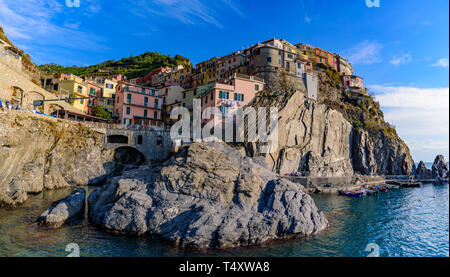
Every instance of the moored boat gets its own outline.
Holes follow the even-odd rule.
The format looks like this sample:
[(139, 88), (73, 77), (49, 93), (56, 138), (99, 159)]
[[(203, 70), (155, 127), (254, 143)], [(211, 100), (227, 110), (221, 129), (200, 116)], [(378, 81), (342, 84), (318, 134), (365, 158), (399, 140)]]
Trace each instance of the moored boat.
[(376, 185), (375, 185), (372, 187), (379, 191), (386, 192), (389, 190), (385, 187), (380, 186)]
[(352, 197), (357, 198), (358, 198), (362, 197), (363, 193), (362, 191), (358, 191), (344, 190), (339, 190), (339, 195)]

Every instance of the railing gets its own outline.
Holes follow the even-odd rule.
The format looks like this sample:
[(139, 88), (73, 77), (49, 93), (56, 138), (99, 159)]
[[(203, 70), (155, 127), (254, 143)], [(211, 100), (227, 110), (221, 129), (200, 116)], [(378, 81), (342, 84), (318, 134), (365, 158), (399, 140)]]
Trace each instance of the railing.
[(119, 124), (108, 123), (96, 122), (79, 122), (90, 128), (97, 128), (114, 129), (135, 130), (145, 130), (164, 131), (168, 131), (169, 129), (165, 127), (156, 126), (150, 125), (139, 125)]

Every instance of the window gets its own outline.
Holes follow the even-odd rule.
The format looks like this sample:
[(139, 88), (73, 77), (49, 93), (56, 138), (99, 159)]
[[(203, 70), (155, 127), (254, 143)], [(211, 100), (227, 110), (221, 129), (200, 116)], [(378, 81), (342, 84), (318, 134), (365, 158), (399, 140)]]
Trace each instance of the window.
[(155, 99), (154, 106), (156, 108), (158, 108), (159, 103), (158, 99)]
[(127, 107), (126, 110), (126, 114), (129, 115), (131, 113), (130, 108), (131, 107)]
[(84, 104), (84, 99), (81, 99), (80, 102), (83, 106)]
[(290, 63), (288, 62), (286, 62), (286, 68), (290, 69), (288, 68), (290, 68)]
[(132, 95), (130, 94), (128, 94), (127, 97), (127, 103), (130, 104), (131, 104)]
[(137, 143), (138, 145), (142, 145), (143, 143), (143, 136), (141, 135), (139, 135), (137, 139)]
[(255, 90), (258, 91), (259, 91), (259, 85), (257, 84), (255, 84)]
[(162, 147), (163, 145), (163, 139), (160, 137), (158, 137), (157, 140), (156, 144), (157, 142), (157, 146), (158, 146)]
[(240, 102), (244, 101), (244, 94), (235, 93), (234, 96), (234, 100), (237, 101), (242, 101)]
[(154, 113), (154, 119), (158, 119), (158, 114), (156, 110)]
[(215, 92), (211, 93), (210, 98), (212, 101), (214, 98), (214, 93)]
[(144, 100), (144, 106), (148, 106), (148, 97), (145, 97)]
[(222, 99), (229, 99), (229, 92), (221, 91), (219, 93), (219, 98)]
[[(187, 98), (186, 97), (186, 93), (184, 91), (183, 93), (183, 99)], [(196, 93), (196, 89), (194, 92), (194, 96)]]
[(152, 91), (151, 95), (154, 96), (155, 96), (155, 90), (152, 90)]
[(208, 96), (206, 96), (205, 99), (205, 104), (207, 104), (208, 100)]
[(82, 87), (80, 86), (78, 86), (78, 93), (82, 94), (80, 93), (82, 93)]
[(222, 113), (223, 114), (227, 114), (228, 112), (228, 107), (222, 105), (221, 107), (220, 105), (220, 109)]
[(145, 93), (145, 88), (142, 88), (142, 93)]
[(267, 62), (269, 63), (273, 62), (272, 61), (271, 57), (267, 57)]
[(288, 58), (292, 59), (293, 57), (293, 55), (292, 54), (288, 54)]
[(146, 119), (148, 115), (148, 111), (146, 110), (144, 110), (144, 116)]
[[(194, 95), (197, 95), (197, 89), (194, 90)], [(183, 93), (183, 98), (185, 98), (185, 93)]]

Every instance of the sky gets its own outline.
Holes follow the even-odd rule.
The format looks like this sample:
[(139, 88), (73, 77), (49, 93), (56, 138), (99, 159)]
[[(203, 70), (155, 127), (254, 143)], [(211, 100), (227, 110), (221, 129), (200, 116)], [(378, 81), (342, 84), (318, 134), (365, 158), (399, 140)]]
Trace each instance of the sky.
[(152, 51), (173, 55), (179, 54), (191, 59), (193, 64), (218, 56), (225, 55), (270, 38), (282, 38), (292, 43), (308, 43), (342, 55), (353, 63), (356, 75), (363, 77), (369, 90), (380, 102), (386, 120), (396, 126), (397, 132), (409, 146), (414, 160), (429, 162), (439, 153), (449, 159), (449, 0), (379, 0), (379, 5), (365, 3), (378, 1), (360, 0), (332, 1), (324, 0), (71, 0), (0, 0), (0, 24), (13, 42), (30, 54), (36, 64), (54, 63), (65, 65), (88, 65)]

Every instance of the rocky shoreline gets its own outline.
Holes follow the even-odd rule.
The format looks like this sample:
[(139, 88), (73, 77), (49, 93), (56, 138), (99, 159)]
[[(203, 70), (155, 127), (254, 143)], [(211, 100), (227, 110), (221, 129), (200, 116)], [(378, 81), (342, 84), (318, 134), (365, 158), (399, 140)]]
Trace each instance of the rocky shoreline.
[(96, 189), (89, 197), (89, 217), (92, 222), (107, 230), (135, 234), (161, 237), (176, 247), (194, 249), (217, 248), (231, 248), (243, 246), (261, 245), (267, 242), (317, 234), (328, 226), (328, 222), (322, 212), (318, 211), (311, 197), (304, 192), (303, 186), (279, 178), (265, 167), (263, 163), (244, 156), (237, 150), (225, 144), (217, 143), (193, 144), (167, 162), (161, 167), (141, 167), (135, 170), (125, 172), (123, 176), (114, 178), (108, 183)]

